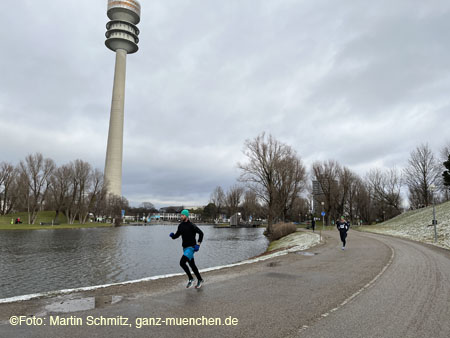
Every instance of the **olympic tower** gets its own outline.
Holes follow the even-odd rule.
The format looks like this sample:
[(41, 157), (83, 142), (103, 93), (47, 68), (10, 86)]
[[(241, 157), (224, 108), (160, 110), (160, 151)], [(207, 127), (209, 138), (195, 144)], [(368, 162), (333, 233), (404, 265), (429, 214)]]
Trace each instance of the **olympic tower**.
[(122, 197), (122, 170), (123, 148), (124, 108), (126, 68), (126, 55), (138, 52), (138, 41), (139, 30), (136, 26), (140, 20), (140, 15), (141, 7), (138, 1), (132, 0), (108, 0), (107, 13), (110, 20), (106, 25), (107, 31), (105, 45), (116, 54), (114, 79), (109, 128), (104, 177), (108, 192)]

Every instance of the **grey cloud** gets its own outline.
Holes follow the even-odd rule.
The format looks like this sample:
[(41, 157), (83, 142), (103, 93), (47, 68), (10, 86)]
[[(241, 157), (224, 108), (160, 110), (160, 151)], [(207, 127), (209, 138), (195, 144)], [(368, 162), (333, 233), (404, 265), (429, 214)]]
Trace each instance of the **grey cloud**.
[[(449, 28), (450, 5), (444, 1), (435, 1), (432, 5), (418, 1), (336, 1), (322, 0), (310, 2), (292, 0), (264, 1), (142, 1), (140, 52), (128, 56), (125, 107), (124, 172), (124, 193), (134, 204), (146, 200), (165, 204), (206, 204), (213, 187), (221, 184), (225, 189), (234, 183), (239, 174), (235, 164), (243, 159), (243, 141), (265, 131), (294, 147), (307, 164), (333, 157), (362, 174), (372, 166), (403, 166), (415, 145), (428, 141), (436, 152), (445, 142), (448, 132), (443, 122), (448, 114), (449, 69), (447, 32)], [(40, 151), (62, 164), (80, 157), (101, 169), (104, 163), (115, 55), (105, 47), (106, 1), (85, 1), (72, 2), (12, 2), (9, 9), (22, 14), (13, 17), (2, 11), (0, 17), (9, 31), (0, 31), (0, 39), (10, 48), (0, 56), (0, 132), (9, 144), (0, 151), (0, 159), (16, 162), (31, 152)]]

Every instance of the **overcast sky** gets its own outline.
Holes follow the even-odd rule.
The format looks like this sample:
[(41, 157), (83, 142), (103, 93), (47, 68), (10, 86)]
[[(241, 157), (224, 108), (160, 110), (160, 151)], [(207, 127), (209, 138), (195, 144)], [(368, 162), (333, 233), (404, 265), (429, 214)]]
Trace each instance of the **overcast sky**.
[[(239, 176), (236, 162), (245, 160), (242, 150), (245, 141), (265, 131), (296, 150), (309, 169), (314, 160), (335, 159), (362, 175), (371, 168), (404, 167), (411, 151), (419, 144), (427, 142), (436, 153), (450, 140), (450, 1), (444, 1), (272, 0), (142, 0), (139, 51), (127, 57), (123, 178), (123, 193), (134, 206), (146, 200), (157, 205), (206, 205), (214, 187), (220, 185), (226, 190)], [(104, 46), (107, 0), (49, 1), (18, 0), (8, 2), (0, 13), (2, 25), (0, 63), (0, 160), (16, 164), (29, 153), (40, 152), (60, 165), (80, 158), (103, 170), (106, 150), (115, 56)]]

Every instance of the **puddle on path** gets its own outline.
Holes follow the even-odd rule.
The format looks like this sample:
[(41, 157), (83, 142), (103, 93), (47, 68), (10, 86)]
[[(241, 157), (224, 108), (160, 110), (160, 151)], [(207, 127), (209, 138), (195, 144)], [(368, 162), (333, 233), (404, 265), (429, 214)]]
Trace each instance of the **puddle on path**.
[(105, 307), (109, 305), (114, 304), (119, 302), (124, 298), (121, 296), (99, 296), (95, 297), (91, 297), (76, 299), (63, 299), (45, 306), (45, 310), (49, 312), (55, 312), (64, 313), (82, 311)]
[(313, 256), (317, 255), (317, 253), (305, 252), (303, 252), (299, 251), (301, 252), (296, 252), (297, 254), (305, 256)]

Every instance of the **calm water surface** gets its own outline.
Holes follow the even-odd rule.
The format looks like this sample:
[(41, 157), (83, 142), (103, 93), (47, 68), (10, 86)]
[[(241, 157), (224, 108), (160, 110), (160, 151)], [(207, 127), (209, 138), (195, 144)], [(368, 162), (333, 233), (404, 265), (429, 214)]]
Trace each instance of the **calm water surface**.
[[(179, 263), (182, 254), (181, 239), (171, 240), (167, 234), (176, 231), (177, 225), (156, 225), (154, 226), (127, 226), (115, 228), (65, 229), (57, 230), (11, 231), (0, 231), (0, 298), (54, 290), (112, 283), (171, 273), (182, 273)], [(209, 226), (200, 226), (205, 235), (200, 251), (194, 256), (199, 269), (237, 262), (264, 252), (268, 243), (263, 234), (263, 229), (246, 228), (234, 229), (222, 229)]]

